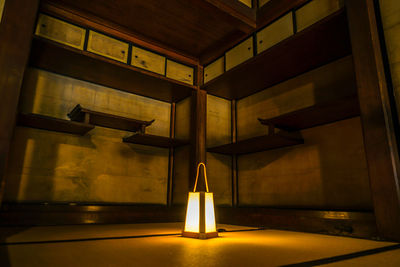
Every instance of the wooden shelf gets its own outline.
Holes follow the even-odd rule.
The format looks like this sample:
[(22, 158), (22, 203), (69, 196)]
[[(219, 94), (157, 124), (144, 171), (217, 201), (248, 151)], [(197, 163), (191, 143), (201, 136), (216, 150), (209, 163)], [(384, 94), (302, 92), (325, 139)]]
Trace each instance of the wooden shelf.
[(265, 125), (274, 125), (275, 127), (289, 131), (299, 130), (329, 123), (357, 116), (360, 114), (358, 98), (357, 95), (353, 95), (346, 98), (339, 99), (325, 103), (316, 105), (295, 111), (270, 119), (259, 119), (260, 122)]
[(270, 48), (249, 60), (226, 72), (220, 76), (201, 87), (210, 94), (229, 99), (239, 99), (250, 95), (306, 72), (343, 57), (351, 54), (351, 47), (348, 30), (347, 21), (344, 9), (342, 9), (329, 16), (317, 23)]
[(249, 139), (244, 140), (234, 143), (219, 146), (206, 149), (209, 152), (224, 154), (242, 154), (253, 153), (268, 150), (301, 144), (305, 142), (300, 138), (292, 138), (284, 136), (277, 134), (268, 135), (260, 136)]
[(110, 114), (90, 110), (82, 107), (78, 104), (67, 116), (73, 121), (80, 122), (85, 122), (89, 124), (104, 127), (121, 130), (128, 131), (137, 132), (135, 131), (140, 131), (144, 132), (145, 127), (151, 125), (155, 120), (149, 121), (144, 121), (128, 118)]
[(137, 133), (133, 135), (125, 138), (123, 138), (123, 142), (136, 144), (152, 146), (161, 147), (165, 148), (182, 146), (188, 144), (188, 142), (183, 140), (175, 139), (167, 137), (151, 135), (147, 134), (146, 134)]
[(30, 65), (39, 68), (56, 73), (105, 86), (167, 102), (177, 102), (191, 95), (192, 90), (195, 86), (188, 85), (168, 78), (164, 76), (153, 73), (91, 53), (86, 51), (82, 51), (35, 36), (34, 36), (31, 50)]
[(18, 125), (23, 126), (40, 129), (67, 133), (81, 135), (83, 135), (94, 128), (94, 125), (86, 124), (84, 123), (65, 120), (51, 117), (37, 114), (26, 114), (22, 113), (18, 115)]

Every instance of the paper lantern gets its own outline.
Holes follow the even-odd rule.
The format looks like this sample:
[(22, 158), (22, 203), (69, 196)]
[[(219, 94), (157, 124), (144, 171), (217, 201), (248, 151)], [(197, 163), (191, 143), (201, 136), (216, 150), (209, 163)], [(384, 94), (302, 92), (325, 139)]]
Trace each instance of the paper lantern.
[[(204, 163), (199, 163), (197, 168), (197, 172), (196, 179), (193, 192), (189, 192), (188, 197), (188, 202), (187, 206), (185, 224), (182, 236), (196, 238), (205, 239), (219, 236), (216, 227), (214, 205), (213, 193), (209, 191), (206, 172), (206, 167)], [(206, 192), (196, 192), (196, 190), (199, 174), (200, 166), (203, 166), (204, 170), (204, 175), (206, 187)]]

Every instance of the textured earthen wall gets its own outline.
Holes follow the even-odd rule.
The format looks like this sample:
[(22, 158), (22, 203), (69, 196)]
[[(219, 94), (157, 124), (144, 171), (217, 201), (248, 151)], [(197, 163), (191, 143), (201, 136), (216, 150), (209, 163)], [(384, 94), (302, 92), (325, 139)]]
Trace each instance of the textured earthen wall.
[[(238, 156), (239, 205), (257, 205), (279, 207), (319, 208), (336, 209), (371, 209), (371, 200), (368, 176), (360, 122), (358, 117), (300, 131), (306, 144), (246, 155)], [(332, 63), (238, 101), (237, 107), (238, 125), (238, 139), (240, 140), (268, 133), (267, 129), (257, 121), (257, 117), (270, 118), (302, 108), (326, 101), (335, 96), (344, 96), (354, 93), (354, 79), (352, 61), (350, 57)]]
[[(131, 133), (112, 129), (97, 127), (84, 136), (80, 136), (23, 127), (16, 127), (11, 150), (10, 165), (7, 176), (5, 201), (64, 202), (89, 202), (99, 203), (103, 202), (122, 203), (166, 203), (168, 167), (168, 149), (123, 143), (121, 139)], [(131, 94), (36, 69), (28, 69), (23, 86), (20, 102), (20, 111), (28, 113), (37, 113), (64, 119), (67, 119), (67, 113), (78, 103), (84, 107), (98, 111), (144, 120), (156, 119), (148, 129), (148, 133), (169, 137), (170, 117), (171, 104)]]
[[(226, 144), (231, 142), (231, 101), (210, 95), (207, 95), (207, 147), (216, 146)], [(222, 155), (214, 153), (207, 153), (207, 170), (210, 188), (214, 193), (214, 197), (216, 205), (231, 205), (232, 201), (231, 178), (232, 161), (231, 156)]]

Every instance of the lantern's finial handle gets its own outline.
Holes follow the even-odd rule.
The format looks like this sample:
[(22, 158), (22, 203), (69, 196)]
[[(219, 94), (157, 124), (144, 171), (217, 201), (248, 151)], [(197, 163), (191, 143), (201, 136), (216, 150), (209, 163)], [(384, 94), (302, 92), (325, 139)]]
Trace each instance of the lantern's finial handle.
[(195, 184), (193, 192), (197, 191), (196, 190), (198, 179), (200, 166), (203, 166), (204, 170), (205, 183), (207, 192), (209, 192), (208, 184), (207, 180), (206, 167), (204, 163), (202, 162), (200, 162), (197, 167), (197, 172), (196, 177)]

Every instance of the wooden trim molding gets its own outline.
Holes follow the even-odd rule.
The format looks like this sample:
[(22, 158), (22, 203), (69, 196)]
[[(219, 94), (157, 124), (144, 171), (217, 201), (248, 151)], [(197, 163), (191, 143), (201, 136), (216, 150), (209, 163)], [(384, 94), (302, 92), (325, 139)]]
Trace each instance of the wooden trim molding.
[(317, 210), (307, 210), (281, 209), (261, 207), (240, 207), (236, 208), (226, 207), (218, 207), (216, 211), (217, 222), (221, 223), (250, 226), (263, 227), (276, 229), (300, 231), (326, 234), (346, 236), (366, 238), (376, 238), (377, 235), (374, 214), (371, 212), (341, 211)]
[(83, 14), (82, 12), (78, 12), (67, 7), (45, 0), (41, 2), (40, 11), (66, 20), (73, 23), (86, 27), (92, 28), (123, 40), (129, 41), (145, 48), (156, 52), (189, 65), (194, 66), (198, 64), (198, 59), (169, 47), (164, 46), (139, 35), (119, 25), (114, 24), (90, 14)]
[[(92, 205), (44, 204), (29, 204), (7, 203), (0, 209), (0, 226), (58, 225), (85, 224), (142, 223), (182, 222), (183, 226), (186, 206), (147, 205), (143, 204), (133, 205)], [(365, 238), (375, 238), (377, 234), (373, 212), (313, 210), (278, 209), (262, 207), (241, 207), (237, 208), (227, 207), (216, 207), (216, 215), (217, 223), (232, 224), (272, 228), (277, 229), (300, 231)]]
[(263, 6), (257, 11), (257, 29), (260, 29), (265, 26), (269, 24), (281, 16), (292, 10), (297, 8), (309, 1), (310, 0), (271, 0)]
[(46, 225), (88, 224), (137, 223), (179, 222), (184, 220), (185, 212), (185, 207), (168, 207), (164, 205), (114, 205), (110, 206), (104, 205), (82, 205), (60, 204), (25, 204), (9, 203), (2, 206), (0, 213), (0, 226)]
[(220, 10), (228, 14), (234, 18), (237, 19), (243, 23), (241, 30), (247, 33), (249, 33), (256, 28), (256, 13), (254, 8), (249, 8), (243, 5), (237, 0), (205, 0)]
[[(17, 109), (20, 91), (29, 55), (34, 28), (39, 2), (39, 0), (33, 0), (29, 1), (21, 0), (13, 0), (5, 3), (1, 26), (0, 27), (0, 97), (1, 101), (0, 106), (0, 198), (0, 205), (4, 189), (4, 180), (7, 164), (7, 160), (12, 136), (16, 123)], [(25, 19), (21, 24), (21, 18)]]
[(353, 56), (359, 100), (365, 150), (368, 166), (370, 183), (376, 221), (379, 235), (385, 238), (400, 241), (400, 217), (399, 160), (396, 140), (394, 131), (391, 111), (383, 64), (373, 0), (354, 0), (346, 2), (346, 6)]

